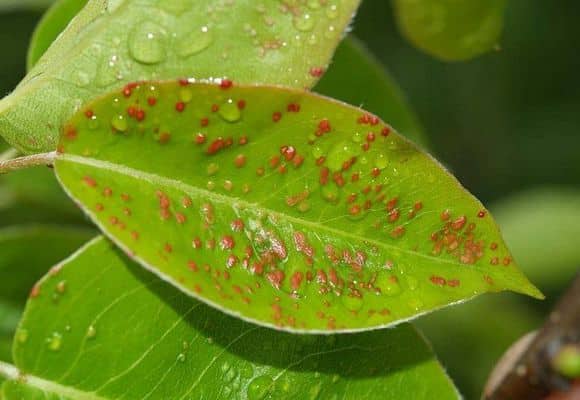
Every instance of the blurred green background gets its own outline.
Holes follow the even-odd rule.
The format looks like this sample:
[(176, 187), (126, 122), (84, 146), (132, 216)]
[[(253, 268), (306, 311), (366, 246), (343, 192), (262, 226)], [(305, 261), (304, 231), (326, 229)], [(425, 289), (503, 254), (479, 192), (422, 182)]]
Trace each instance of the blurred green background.
[[(449, 64), (437, 61), (409, 45), (397, 31), (389, 1), (365, 0), (355, 22), (354, 34), (364, 41), (390, 71), (402, 88), (424, 127), (434, 154), (449, 167), (463, 184), (492, 209), (518, 262), (530, 277), (549, 296), (546, 302), (531, 301), (511, 294), (488, 296), (422, 318), (418, 323), (432, 342), (442, 361), (466, 398), (478, 398), (488, 375), (496, 360), (521, 335), (540, 326), (543, 318), (580, 267), (580, 73), (580, 25), (577, 21), (580, 10), (580, 2), (561, 0), (557, 2), (514, 0), (509, 1), (501, 50), (467, 62)], [(41, 15), (40, 11), (11, 11), (0, 16), (0, 94), (8, 94), (24, 75), (28, 41)], [(83, 221), (74, 214), (72, 220)], [(0, 227), (8, 224), (0, 220)]]

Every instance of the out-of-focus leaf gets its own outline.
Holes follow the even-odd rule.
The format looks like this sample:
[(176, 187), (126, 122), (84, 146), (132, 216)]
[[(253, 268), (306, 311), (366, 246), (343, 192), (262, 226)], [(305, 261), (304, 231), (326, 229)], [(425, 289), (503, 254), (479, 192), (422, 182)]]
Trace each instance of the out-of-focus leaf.
[(555, 187), (546, 187), (528, 190), (505, 199), (494, 205), (493, 209), (503, 232), (517, 262), (528, 275), (544, 289), (551, 294), (557, 295), (567, 286), (580, 268), (580, 247), (577, 242), (580, 237), (580, 190), (575, 188)]
[(64, 30), (75, 15), (87, 4), (88, 0), (57, 0), (44, 15), (35, 30), (31, 39), (30, 46), (27, 55), (27, 69), (30, 70), (47, 50), (58, 36)]
[(0, 12), (7, 12), (19, 10), (41, 10), (46, 8), (50, 6), (55, 0), (0, 0)]
[(71, 228), (43, 225), (4, 227), (0, 228), (0, 360), (10, 360), (10, 346), (14, 332), (29, 293), (36, 282), (56, 263), (69, 255), (90, 238), (93, 233), (85, 228)]
[(191, 84), (182, 81), (133, 85), (95, 101), (72, 118), (65, 128), (55, 166), (57, 175), (69, 194), (79, 202), (101, 229), (140, 263), (188, 293), (231, 314), (269, 326), (300, 332), (361, 330), (387, 326), (482, 293), (509, 289), (541, 298), (540, 294), (517, 269), (490, 214), (440, 165), (377, 118), (361, 110), (303, 91), (279, 88)]
[(393, 0), (398, 24), (401, 31), (415, 46), (436, 57), (448, 61), (456, 61), (470, 59), (497, 47), (503, 26), (503, 18), (507, 0)]
[(426, 146), (428, 142), (417, 118), (407, 103), (401, 90), (385, 68), (364, 46), (361, 42), (351, 36), (342, 42), (334, 56), (333, 63), (325, 75), (315, 88), (316, 92), (341, 100), (353, 105), (361, 107), (381, 117), (395, 127), (397, 131), (416, 143)]
[(538, 328), (543, 323), (541, 313), (509, 296), (503, 294), (493, 297), (481, 297), (471, 302), (431, 314), (417, 321), (417, 325), (432, 342), (435, 352), (466, 399), (480, 399), (483, 389), (491, 371), (506, 350), (523, 335)]
[[(214, 310), (176, 291), (173, 287), (137, 266), (102, 238), (94, 241), (68, 260), (59, 271), (49, 275), (41, 282), (37, 295), (30, 300), (18, 332), (15, 353), (16, 366), (26, 375), (4, 384), (5, 400), (29, 400), (42, 394), (52, 398), (79, 399), (244, 399), (382, 399), (458, 399), (456, 391), (424, 342), (411, 326), (404, 325), (397, 328), (354, 335), (328, 336), (296, 336), (250, 325)], [(11, 375), (15, 372), (10, 366), (0, 363), (0, 373)]]
[(54, 151), (62, 124), (86, 101), (129, 81), (192, 76), (199, 80), (218, 80), (227, 78), (246, 83), (267, 83), (301, 88), (313, 86), (323, 74), (360, 0), (344, 0), (328, 2), (275, 1), (258, 4), (253, 0), (201, 0), (90, 0), (80, 13), (76, 16), (10, 96), (0, 101), (0, 131), (9, 143), (27, 153)]

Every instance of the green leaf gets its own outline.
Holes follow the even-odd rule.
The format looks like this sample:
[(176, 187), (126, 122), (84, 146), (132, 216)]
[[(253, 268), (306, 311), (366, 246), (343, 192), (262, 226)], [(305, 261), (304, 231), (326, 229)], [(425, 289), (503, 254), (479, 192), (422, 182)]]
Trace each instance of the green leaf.
[(35, 30), (31, 39), (30, 46), (27, 55), (27, 69), (30, 70), (38, 61), (58, 36), (67, 26), (76, 14), (81, 11), (83, 7), (87, 4), (88, 0), (57, 0), (44, 15)]
[(410, 42), (422, 50), (442, 60), (449, 61), (457, 61), (470, 59), (496, 48), (503, 28), (503, 15), (508, 0), (393, 0), (397, 21), (400, 29)]
[(512, 250), (514, 255), (526, 273), (552, 294), (556, 296), (566, 288), (577, 272), (580, 264), (580, 252), (576, 241), (571, 239), (580, 237), (580, 190), (575, 188), (555, 187), (543, 187), (527, 190), (509, 197), (497, 203), (493, 207), (507, 242)]
[[(327, 336), (295, 336), (257, 327), (227, 316), (175, 291), (173, 287), (137, 266), (101, 238), (94, 241), (69, 259), (58, 272), (48, 276), (42, 281), (38, 297), (30, 300), (18, 333), (21, 339), (15, 346), (16, 365), (27, 377), (6, 383), (4, 389), (6, 400), (36, 398), (43, 394), (49, 398), (78, 399), (281, 399), (332, 398), (353, 399), (457, 399), (456, 392), (424, 342), (411, 326), (404, 325), (398, 328), (355, 335)], [(5, 364), (0, 366), (0, 373), (11, 375), (15, 372)]]
[(54, 150), (63, 123), (87, 100), (130, 81), (188, 76), (216, 81), (227, 78), (246, 83), (267, 83), (302, 88), (312, 86), (323, 73), (360, 0), (344, 0), (321, 3), (292, 0), (282, 2), (266, 2), (258, 6), (253, 0), (228, 1), (156, 0), (91, 0), (83, 10), (76, 16), (12, 94), (0, 101), (0, 133), (14, 146), (27, 153)]
[(10, 360), (10, 347), (15, 328), (29, 293), (34, 285), (49, 269), (53, 265), (68, 255), (91, 237), (91, 231), (79, 228), (72, 228), (44, 225), (28, 225), (24, 226), (4, 227), (0, 229), (0, 360)]
[(333, 59), (333, 63), (327, 72), (315, 88), (316, 92), (338, 99), (353, 105), (360, 106), (388, 121), (395, 127), (397, 131), (416, 143), (426, 146), (428, 141), (416, 116), (408, 105), (400, 88), (382, 64), (365, 48), (364, 44), (354, 37), (350, 36), (340, 44)]
[(541, 298), (539, 291), (519, 272), (502, 240), (496, 225), (482, 205), (462, 188), (440, 165), (375, 117), (355, 108), (303, 91), (279, 88), (197, 84), (178, 82), (136, 84), (103, 97), (79, 112), (66, 126), (55, 165), (58, 178), (69, 193), (108, 236), (146, 267), (186, 292), (233, 315), (275, 328), (301, 332), (352, 331), (388, 326), (425, 312), (490, 291), (509, 289)]
[(53, 3), (53, 0), (0, 0), (0, 12), (8, 12), (20, 10), (41, 10), (49, 6)]

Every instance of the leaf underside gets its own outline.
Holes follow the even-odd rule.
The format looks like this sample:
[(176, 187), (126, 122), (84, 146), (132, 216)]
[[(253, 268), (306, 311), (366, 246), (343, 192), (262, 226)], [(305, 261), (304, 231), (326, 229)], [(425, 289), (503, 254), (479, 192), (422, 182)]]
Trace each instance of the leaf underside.
[[(42, 280), (37, 296), (30, 300), (17, 336), (14, 359), (25, 378), (4, 383), (5, 400), (46, 398), (55, 399), (219, 399), (388, 399), (457, 399), (456, 391), (426, 344), (411, 326), (404, 325), (394, 329), (354, 335), (326, 336), (296, 336), (256, 327), (220, 313), (178, 292), (171, 286), (137, 266), (118, 251), (106, 239), (98, 238)], [(95, 268), (95, 260), (100, 260), (99, 268)]]
[(91, 0), (71, 22), (11, 95), (0, 101), (0, 131), (12, 145), (27, 153), (55, 150), (60, 127), (85, 102), (126, 82), (148, 79), (170, 79), (181, 76), (193, 76), (200, 79), (216, 79), (227, 78), (246, 83), (278, 84), (298, 88), (311, 87), (323, 74), (360, 0), (309, 1), (303, 0), (265, 2), (259, 5), (253, 0), (202, 0)]
[(447, 61), (458, 61), (470, 59), (497, 48), (503, 25), (503, 18), (507, 0), (393, 0), (398, 24), (401, 31), (414, 45), (426, 52), (440, 59)]
[(83, 109), (65, 126), (55, 167), (57, 176), (69, 194), (80, 203), (99, 227), (137, 261), (191, 295), (241, 318), (281, 329), (304, 332), (354, 331), (387, 326), (448, 304), (470, 298), (479, 293), (509, 289), (539, 297), (539, 293), (516, 268), (489, 213), (436, 162), (375, 117), (358, 109), (305, 92), (279, 88), (222, 86), (181, 81), (127, 86), (122, 93), (114, 92)]

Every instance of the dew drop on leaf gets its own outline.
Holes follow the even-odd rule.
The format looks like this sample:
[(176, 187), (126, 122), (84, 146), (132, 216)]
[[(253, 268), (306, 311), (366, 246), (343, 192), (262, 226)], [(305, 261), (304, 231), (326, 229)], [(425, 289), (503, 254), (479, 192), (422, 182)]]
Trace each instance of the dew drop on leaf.
[(23, 344), (27, 342), (29, 335), (29, 333), (27, 329), (19, 329), (16, 335), (16, 339), (18, 343)]
[(46, 339), (46, 342), (48, 349), (55, 352), (60, 350), (62, 346), (62, 336), (61, 334), (57, 332), (53, 332), (53, 334)]
[(97, 333), (96, 328), (92, 325), (90, 325), (87, 329), (86, 337), (89, 339), (93, 339), (95, 338)]
[(129, 39), (129, 48), (131, 56), (138, 62), (146, 64), (156, 64), (165, 60), (166, 56), (166, 35), (164, 29), (155, 23), (148, 21), (137, 23), (135, 28), (131, 31)]
[(258, 377), (251, 381), (247, 389), (247, 396), (248, 400), (261, 400), (265, 398), (271, 391), (273, 387), (274, 382), (272, 378), (266, 375)]
[(177, 45), (177, 51), (180, 57), (186, 58), (198, 54), (209, 47), (213, 41), (213, 35), (207, 26), (202, 27), (202, 28), (194, 30), (190, 32), (180, 39)]
[(302, 14), (294, 17), (293, 22), (294, 27), (298, 30), (303, 32), (307, 32), (312, 30), (314, 27), (314, 20), (311, 15), (307, 13)]
[(221, 106), (219, 110), (219, 114), (225, 121), (233, 123), (239, 121), (242, 115), (238, 105), (233, 99), (229, 99)]

